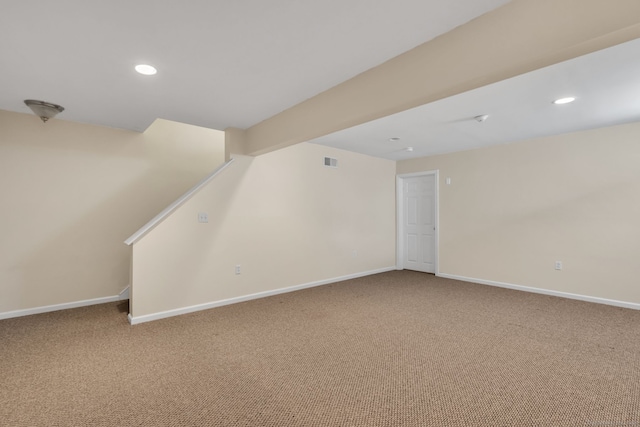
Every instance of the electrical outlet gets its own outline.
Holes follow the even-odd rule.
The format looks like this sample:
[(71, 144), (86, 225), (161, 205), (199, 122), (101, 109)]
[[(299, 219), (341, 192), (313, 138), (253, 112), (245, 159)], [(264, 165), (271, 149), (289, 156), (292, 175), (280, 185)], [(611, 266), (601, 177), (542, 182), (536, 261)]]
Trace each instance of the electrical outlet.
[(241, 265), (236, 265), (235, 268), (235, 273), (236, 275), (240, 275), (241, 273)]
[(556, 261), (555, 264), (555, 270), (562, 270), (563, 266), (562, 261)]
[(208, 213), (204, 212), (200, 212), (199, 214), (198, 212), (198, 222), (201, 223), (208, 223)]

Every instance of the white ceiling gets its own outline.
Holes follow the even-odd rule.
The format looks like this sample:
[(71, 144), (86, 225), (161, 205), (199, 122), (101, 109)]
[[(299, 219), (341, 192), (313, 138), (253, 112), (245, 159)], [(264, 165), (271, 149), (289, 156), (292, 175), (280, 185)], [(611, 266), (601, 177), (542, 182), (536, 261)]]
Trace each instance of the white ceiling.
[[(508, 2), (504, 0), (232, 0), (161, 0), (56, 0), (5, 0), (0, 7), (0, 109), (22, 112), (31, 112), (23, 103), (23, 99), (37, 99), (62, 105), (66, 108), (58, 119), (143, 131), (157, 117), (217, 129), (229, 127), (247, 128), (358, 74)], [(138, 63), (149, 63), (159, 70), (155, 77), (137, 75), (132, 68)]]
[[(473, 149), (495, 144), (502, 144), (537, 137), (608, 126), (640, 120), (640, 39), (639, 39), (490, 85), (312, 140), (312, 142), (393, 160), (399, 160)], [(564, 105), (553, 105), (552, 101), (563, 96), (576, 96), (576, 102)], [(490, 116), (485, 122), (477, 122), (473, 117), (486, 114)], [(405, 147), (414, 147), (412, 152), (405, 151)], [(400, 137), (398, 142), (389, 141), (394, 137)]]

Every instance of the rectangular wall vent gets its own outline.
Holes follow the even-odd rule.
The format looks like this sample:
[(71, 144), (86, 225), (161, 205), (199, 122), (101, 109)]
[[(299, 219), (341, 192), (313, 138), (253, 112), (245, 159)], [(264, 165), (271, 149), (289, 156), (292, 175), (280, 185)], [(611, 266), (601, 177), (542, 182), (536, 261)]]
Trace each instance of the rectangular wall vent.
[(324, 157), (324, 166), (335, 168), (337, 168), (337, 159), (328, 157)]

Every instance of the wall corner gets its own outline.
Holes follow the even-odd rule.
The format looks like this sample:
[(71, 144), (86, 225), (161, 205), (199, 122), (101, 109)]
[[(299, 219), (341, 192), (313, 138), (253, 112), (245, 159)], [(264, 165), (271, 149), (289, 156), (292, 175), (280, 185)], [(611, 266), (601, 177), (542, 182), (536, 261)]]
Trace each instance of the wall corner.
[(225, 161), (229, 161), (232, 154), (246, 155), (246, 132), (242, 129), (229, 127), (224, 130), (225, 134)]

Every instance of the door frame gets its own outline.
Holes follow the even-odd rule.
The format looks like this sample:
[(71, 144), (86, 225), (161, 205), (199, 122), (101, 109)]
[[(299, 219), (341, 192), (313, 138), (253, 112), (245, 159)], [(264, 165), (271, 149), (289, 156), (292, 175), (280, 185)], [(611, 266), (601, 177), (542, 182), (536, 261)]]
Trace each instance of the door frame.
[(439, 170), (432, 170), (421, 172), (411, 173), (396, 175), (396, 256), (396, 270), (403, 270), (404, 252), (404, 229), (403, 225), (404, 205), (403, 189), (404, 179), (411, 178), (430, 175), (434, 175), (435, 195), (434, 201), (435, 219), (435, 255), (434, 259), (435, 265), (435, 275), (439, 276)]

